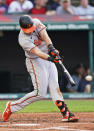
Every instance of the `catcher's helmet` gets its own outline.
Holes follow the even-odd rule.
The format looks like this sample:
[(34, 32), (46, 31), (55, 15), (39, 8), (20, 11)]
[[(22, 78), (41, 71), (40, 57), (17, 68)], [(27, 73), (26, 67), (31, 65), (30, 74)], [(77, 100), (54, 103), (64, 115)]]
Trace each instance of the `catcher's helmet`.
[(28, 34), (29, 33), (33, 33), (31, 32), (35, 31), (36, 27), (33, 23), (32, 18), (28, 15), (24, 15), (20, 17), (19, 22), (21, 28), (24, 32)]

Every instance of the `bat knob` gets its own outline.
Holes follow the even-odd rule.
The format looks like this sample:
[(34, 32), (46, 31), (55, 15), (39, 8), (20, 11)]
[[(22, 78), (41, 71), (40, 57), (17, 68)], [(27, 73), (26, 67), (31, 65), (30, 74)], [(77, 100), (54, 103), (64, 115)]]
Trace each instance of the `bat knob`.
[(77, 84), (73, 83), (70, 85), (74, 86)]

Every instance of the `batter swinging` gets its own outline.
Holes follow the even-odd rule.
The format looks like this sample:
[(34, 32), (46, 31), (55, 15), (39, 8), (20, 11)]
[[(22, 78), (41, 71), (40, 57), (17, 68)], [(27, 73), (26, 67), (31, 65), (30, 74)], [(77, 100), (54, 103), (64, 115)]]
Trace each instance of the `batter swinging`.
[(58, 51), (55, 49), (50, 38), (49, 37), (46, 31), (46, 27), (37, 19), (33, 19), (29, 16), (28, 15), (24, 15), (20, 17), (19, 22), (21, 29), (20, 33), (19, 34), (19, 43), (25, 52), (26, 60), (26, 66), (29, 73), (31, 77), (33, 83), (34, 89), (35, 90), (27, 94), (22, 98), (16, 101), (7, 103), (5, 111), (3, 113), (3, 119), (4, 121), (8, 121), (8, 119), (12, 113), (16, 112), (22, 109), (30, 104), (35, 101), (40, 100), (44, 98), (47, 92), (47, 88), (49, 87), (51, 96), (53, 101), (57, 105), (60, 110), (60, 111), (63, 116), (62, 122), (63, 121), (78, 121), (78, 118), (68, 110), (68, 108), (64, 101), (62, 94), (60, 93), (58, 81), (58, 75), (56, 67), (54, 63), (58, 63), (59, 61), (58, 55), (59, 55)]

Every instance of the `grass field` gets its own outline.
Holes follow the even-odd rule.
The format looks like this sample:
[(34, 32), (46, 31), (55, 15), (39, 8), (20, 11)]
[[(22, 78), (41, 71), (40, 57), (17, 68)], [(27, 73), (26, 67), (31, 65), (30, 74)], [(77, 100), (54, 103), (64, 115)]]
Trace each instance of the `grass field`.
[[(56, 106), (51, 100), (46, 100), (42, 101), (39, 101), (31, 104), (24, 109), (19, 112), (23, 113), (28, 113), (43, 112), (59, 112), (58, 108)], [(66, 102), (69, 107), (70, 111), (75, 112), (94, 112), (94, 100), (66, 100)], [(0, 101), (0, 113), (2, 113), (5, 107), (7, 101)]]

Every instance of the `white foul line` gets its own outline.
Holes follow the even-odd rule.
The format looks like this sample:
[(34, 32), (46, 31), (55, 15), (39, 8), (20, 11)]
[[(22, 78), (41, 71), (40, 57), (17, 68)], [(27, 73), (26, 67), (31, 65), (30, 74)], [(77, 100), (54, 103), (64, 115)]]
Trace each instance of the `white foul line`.
[(12, 124), (12, 126), (25, 126), (30, 127), (35, 126), (39, 126), (41, 124)]
[(68, 128), (59, 126), (60, 127), (52, 127), (46, 128), (34, 129), (32, 130), (52, 130), (50, 129), (54, 130), (52, 129), (57, 130), (62, 130), (66, 131), (64, 130), (77, 131), (91, 131), (89, 130), (85, 130), (73, 129)]
[[(72, 126), (58, 126), (56, 127), (52, 127), (46, 128), (32, 129), (33, 130), (38, 130), (36, 131), (40, 130), (38, 131), (43, 130), (54, 130), (52, 129), (56, 130), (69, 131), (67, 130), (74, 131), (91, 131), (89, 130), (83, 130), (77, 129), (73, 129), (69, 128)], [(24, 127), (25, 126), (30, 127), (35, 126), (39, 126), (41, 124), (36, 124), (32, 123), (34, 124), (27, 123), (29, 124), (21, 123), (23, 124), (19, 123), (21, 124), (11, 124), (12, 127), (13, 126)], [(0, 127), (7, 127), (8, 125), (0, 125)], [(83, 124), (82, 123), (79, 123), (79, 124)], [(85, 124), (87, 123), (83, 123), (84, 124)], [(93, 122), (92, 124), (94, 124)], [(29, 130), (28, 128), (27, 130)], [(30, 128), (30, 130), (31, 130), (31, 129)], [(10, 125), (9, 125), (9, 126), (10, 126)]]

